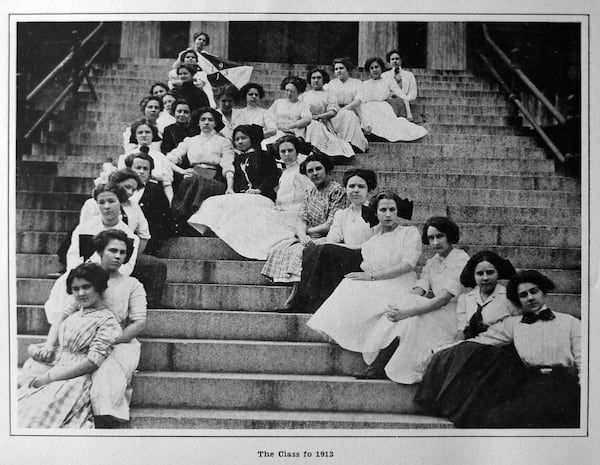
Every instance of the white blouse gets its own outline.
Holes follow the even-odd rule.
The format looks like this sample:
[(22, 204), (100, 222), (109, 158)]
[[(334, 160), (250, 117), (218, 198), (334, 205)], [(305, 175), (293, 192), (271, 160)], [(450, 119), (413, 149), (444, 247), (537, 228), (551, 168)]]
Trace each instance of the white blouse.
[(228, 172), (234, 173), (233, 159), (234, 161), (234, 154), (232, 145), (229, 139), (215, 132), (207, 136), (202, 133), (192, 137), (187, 137), (174, 149), (167, 154), (167, 158), (172, 162), (176, 164), (180, 164), (186, 154), (191, 165), (204, 164), (215, 166), (221, 166), (223, 175)]
[(237, 110), (234, 116), (232, 116), (232, 129), (240, 125), (248, 125), (255, 124), (261, 126), (264, 132), (270, 131), (275, 132), (277, 131), (277, 127), (274, 114), (270, 110), (258, 107), (245, 107), (245, 108)]
[[(138, 203), (130, 201), (120, 204), (127, 216), (128, 220), (127, 224), (132, 231), (141, 239), (149, 240), (151, 237), (149, 229), (149, 225), (145, 216)], [(84, 223), (91, 218), (95, 216), (100, 216), (100, 209), (95, 199), (91, 198), (86, 200), (81, 210), (79, 224)]]
[(362, 86), (362, 82), (358, 79), (352, 78), (348, 78), (344, 83), (339, 79), (332, 80), (323, 86), (325, 90), (333, 94), (337, 99), (339, 106), (343, 107), (349, 104), (356, 99), (359, 92)]
[(370, 79), (362, 82), (362, 86), (358, 96), (362, 103), (367, 103), (373, 101), (385, 101), (393, 94), (406, 100), (407, 96), (400, 88), (394, 79), (381, 79)]
[(332, 225), (327, 236), (327, 243), (342, 243), (351, 246), (357, 246), (362, 244), (373, 236), (373, 231), (370, 225), (362, 217), (361, 210), (354, 212), (351, 207), (339, 210), (335, 213)]
[(492, 325), (506, 317), (516, 315), (519, 313), (506, 297), (506, 288), (500, 284), (497, 284), (492, 294), (485, 299), (485, 302), (481, 297), (480, 289), (477, 285), (472, 291), (460, 295), (457, 302), (456, 310), (458, 319), (457, 326), (457, 331), (463, 331), (468, 324), (471, 318), (477, 312), (477, 305), (483, 306), (482, 315), (483, 323), (487, 325)]
[(276, 201), (276, 209), (285, 210), (291, 207), (293, 208), (301, 204), (308, 191), (313, 187), (313, 183), (305, 176), (299, 173), (299, 164), (295, 163), (294, 165), (287, 166), (282, 172), (278, 183)]
[[(160, 182), (165, 186), (172, 185), (173, 179), (173, 170), (169, 160), (166, 157), (160, 150), (156, 150), (152, 144), (148, 154), (154, 161), (154, 167), (152, 170), (152, 178)], [(132, 153), (138, 153), (140, 146), (135, 146), (132, 150), (123, 155), (119, 156), (117, 166), (118, 170), (126, 168), (125, 159)]]
[(395, 69), (391, 69), (382, 73), (382, 79), (390, 79), (394, 80), (398, 83), (401, 82), (401, 90), (408, 96), (407, 100), (411, 101), (417, 98), (417, 85), (415, 77), (412, 72), (401, 69), (399, 75), (395, 75), (394, 70)]
[(420, 287), (426, 291), (432, 290), (434, 295), (439, 295), (442, 291), (446, 290), (456, 298), (465, 290), (459, 280), (460, 275), (469, 258), (466, 252), (460, 249), (453, 248), (447, 256), (443, 258), (438, 254), (427, 260), (421, 272), (420, 278), (416, 283), (414, 287)]
[(568, 314), (554, 312), (555, 319), (546, 321), (540, 320), (530, 324), (521, 323), (522, 315), (508, 317), (492, 326), (485, 332), (470, 340), (479, 343), (491, 345), (500, 345), (513, 343), (521, 359), (526, 365), (547, 367), (560, 366), (570, 367), (575, 365), (580, 373), (581, 359), (581, 324), (579, 320)]

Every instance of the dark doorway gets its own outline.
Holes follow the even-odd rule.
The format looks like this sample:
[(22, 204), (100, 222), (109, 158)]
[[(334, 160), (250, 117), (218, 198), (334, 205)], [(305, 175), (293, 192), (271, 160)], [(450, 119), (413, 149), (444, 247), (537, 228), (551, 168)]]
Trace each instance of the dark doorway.
[(427, 23), (423, 22), (402, 22), (398, 24), (398, 46), (402, 59), (402, 66), (408, 68), (426, 68)]
[(190, 22), (180, 21), (162, 21), (160, 28), (160, 35), (159, 56), (162, 58), (171, 58), (176, 59), (178, 53), (187, 48), (189, 44), (189, 38)]
[(340, 56), (347, 56), (356, 62), (358, 50), (358, 23), (354, 22), (230, 22), (229, 58), (236, 61), (250, 61), (284, 63), (321, 64), (329, 64), (333, 58)]

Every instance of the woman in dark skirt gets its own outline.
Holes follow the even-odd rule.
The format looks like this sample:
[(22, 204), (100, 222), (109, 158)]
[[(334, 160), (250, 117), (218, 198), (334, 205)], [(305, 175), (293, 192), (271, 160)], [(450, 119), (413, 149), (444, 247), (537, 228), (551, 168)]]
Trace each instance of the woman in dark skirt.
[(377, 186), (376, 174), (370, 170), (356, 168), (345, 172), (343, 179), (343, 185), (351, 205), (335, 214), (332, 226), (327, 236), (328, 243), (305, 248), (303, 252), (301, 280), (296, 290), (281, 310), (290, 312), (313, 313), (331, 294), (347, 273), (361, 270), (360, 265), (363, 259), (361, 253), (361, 244), (372, 236), (371, 228), (376, 225), (378, 221), (373, 208), (366, 206), (368, 196)]
[(536, 271), (523, 271), (512, 277), (507, 286), (507, 298), (522, 310), (523, 314), (506, 318), (471, 340), (438, 353), (433, 357), (414, 400), (434, 413), (445, 415), (458, 427), (499, 428), (573, 428), (579, 427), (580, 392), (578, 374), (580, 370), (580, 321), (570, 315), (552, 312), (545, 304), (546, 294), (555, 287), (550, 280)]

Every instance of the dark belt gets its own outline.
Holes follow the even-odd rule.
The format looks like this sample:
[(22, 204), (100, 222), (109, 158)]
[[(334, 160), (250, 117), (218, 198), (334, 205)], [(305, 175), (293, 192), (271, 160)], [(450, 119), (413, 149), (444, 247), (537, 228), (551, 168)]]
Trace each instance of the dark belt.
[(544, 367), (538, 366), (536, 367), (530, 367), (530, 370), (537, 374), (550, 375), (550, 374), (555, 375), (566, 375), (577, 376), (577, 370), (576, 366), (566, 367), (567, 366), (562, 366)]

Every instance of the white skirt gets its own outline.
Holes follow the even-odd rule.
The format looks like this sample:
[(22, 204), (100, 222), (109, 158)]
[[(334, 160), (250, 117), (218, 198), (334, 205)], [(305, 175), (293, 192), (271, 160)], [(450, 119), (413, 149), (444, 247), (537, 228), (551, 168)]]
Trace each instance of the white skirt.
[(419, 139), (423, 137), (427, 134), (427, 130), (423, 127), (410, 122), (405, 117), (397, 117), (393, 109), (387, 102), (377, 101), (371, 101), (360, 105), (362, 127), (366, 129), (371, 128), (371, 133), (392, 142), (401, 141), (411, 141)]

